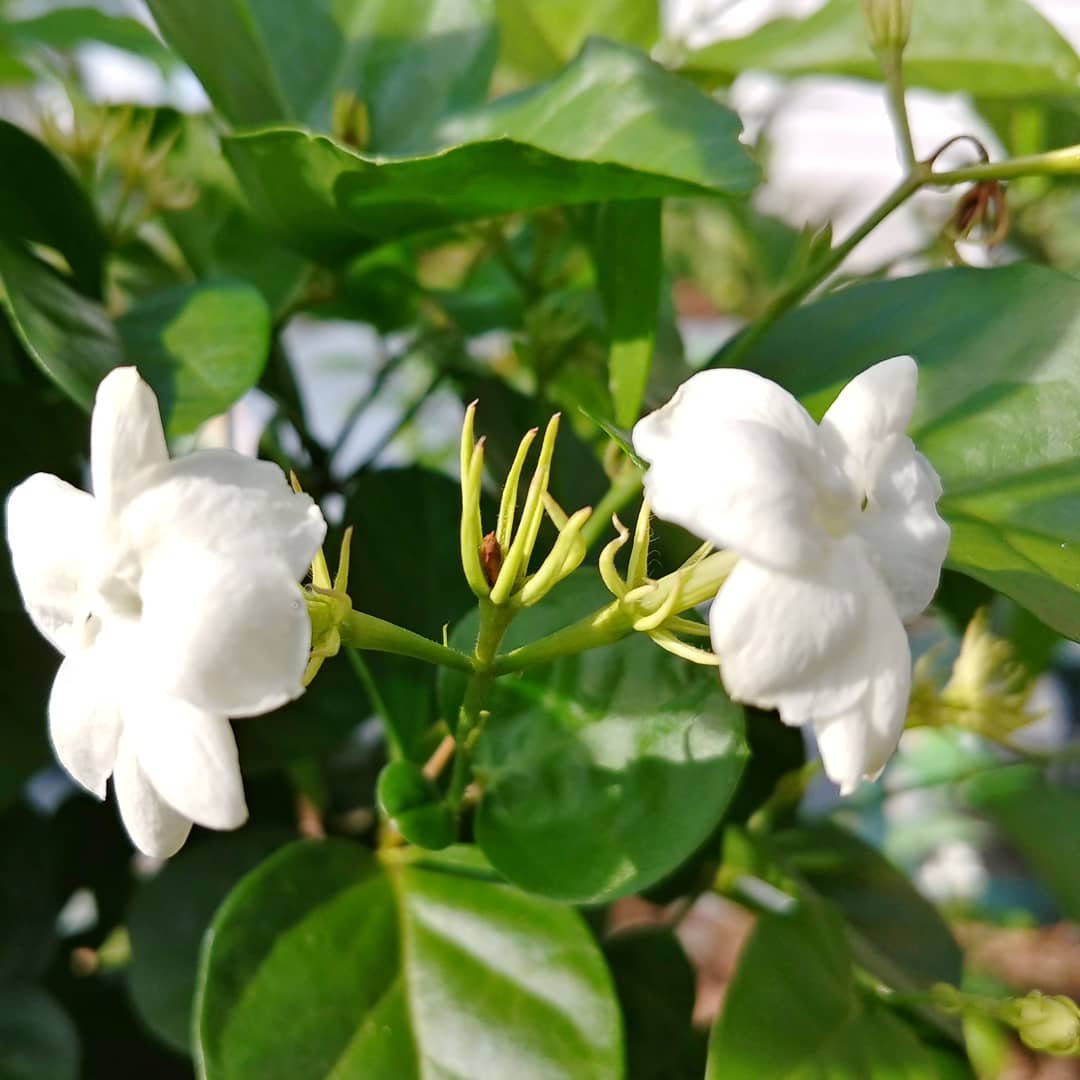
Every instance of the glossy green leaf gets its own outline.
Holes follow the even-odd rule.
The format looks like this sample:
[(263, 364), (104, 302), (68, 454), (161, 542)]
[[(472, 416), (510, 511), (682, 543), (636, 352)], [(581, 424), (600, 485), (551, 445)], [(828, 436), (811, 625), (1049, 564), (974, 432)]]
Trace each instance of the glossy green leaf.
[(0, 986), (0, 1076), (7, 1080), (77, 1080), (79, 1073), (79, 1043), (76, 1029), (70, 1018), (49, 994), (35, 985), (13, 983)]
[(0, 241), (24, 240), (49, 246), (61, 253), (67, 261), (81, 289), (95, 295), (100, 291), (102, 264), (106, 248), (106, 241), (92, 206), (79, 184), (49, 149), (22, 129), (0, 119), (0, 159), (5, 165), (0, 171)]
[(288, 1080), (354, 1076), (395, 1078), (467, 1077), (471, 1080), (564, 1076), (590, 1080), (615, 1080), (623, 1074), (621, 1028), (610, 976), (585, 925), (574, 911), (478, 877), (467, 868), (378, 861), (364, 848), (342, 841), (294, 843), (258, 868), (234, 890), (216, 917), (203, 958), (198, 1026), (202, 1065), (207, 1080)]
[(363, 248), (410, 233), (512, 212), (606, 200), (745, 193), (755, 184), (759, 172), (738, 140), (740, 125), (734, 114), (686, 82), (634, 51), (595, 38), (567, 68), (548, 83), (462, 115), (439, 127), (431, 153), (405, 158), (366, 157), (328, 138), (293, 129), (277, 128), (235, 135), (225, 140), (225, 150), (257, 215), (297, 250), (324, 260), (340, 259)]
[(623, 1014), (627, 1045), (627, 1080), (701, 1080), (705, 1062), (705, 1041), (692, 1025), (696, 993), (696, 974), (677, 938), (668, 928), (639, 927), (619, 932), (605, 942), (605, 955), (612, 973)]
[[(484, 792), (474, 825), (478, 842), (497, 871), (531, 892), (573, 902), (597, 903), (646, 888), (679, 866), (715, 828), (735, 789), (746, 754), (741, 710), (725, 696), (714, 673), (674, 658), (641, 635), (497, 681), (489, 703), (491, 717), (475, 749), (475, 771)], [(504, 642), (507, 650), (568, 624), (611, 601), (610, 596), (592, 573), (580, 572), (540, 604), (525, 611), (514, 621)], [(445, 672), (442, 681), (444, 715), (456, 715), (455, 701), (461, 702), (461, 676)], [(464, 646), (476, 631), (471, 615), (455, 629), (453, 639)]]
[(150, 0), (150, 7), (167, 40), (193, 68), (219, 111), (236, 126), (292, 121), (327, 130), (335, 92), (348, 89), (368, 108), (373, 143), (381, 152), (410, 141), (446, 113), (484, 100), (495, 56), (494, 21), (491, 0), (322, 0), (306, 4), (301, 15), (294, 4), (277, 0), (225, 0), (208, 7), (202, 0)]
[(937, 982), (959, 983), (962, 976), (962, 956), (953, 935), (934, 907), (915, 890), (908, 877), (875, 849), (849, 831), (827, 823), (784, 830), (769, 837), (767, 847), (783, 868), (816, 894), (832, 903), (842, 913), (853, 953), (861, 964), (895, 989), (925, 989)]
[[(911, 36), (904, 53), (904, 71), (907, 84), (996, 97), (1075, 92), (1080, 74), (1080, 59), (1059, 32), (1025, 0), (951, 0), (947, 3), (914, 3)], [(690, 54), (683, 69), (710, 84), (727, 83), (742, 70), (761, 69), (784, 75), (837, 74), (879, 80), (881, 72), (869, 44), (859, 0), (833, 0), (804, 20), (782, 18), (769, 23), (743, 38), (718, 42)]]
[(1049, 780), (1043, 771), (1032, 765), (1016, 765), (989, 772), (964, 786), (965, 797), (974, 808), (988, 816), (1002, 831), (1053, 896), (1065, 917), (1080, 920), (1080, 791)]
[(266, 303), (256, 288), (240, 282), (210, 282), (161, 291), (136, 304), (116, 323), (125, 353), (155, 389), (171, 435), (191, 432), (202, 422), (225, 411), (257, 383), (265, 365), (270, 345), (271, 317)]
[(201, 941), (220, 903), (240, 878), (291, 837), (285, 830), (253, 826), (237, 833), (211, 834), (186, 847), (152, 878), (139, 884), (133, 896), (127, 922), (133, 957), (126, 973), (134, 1007), (148, 1027), (168, 1044), (183, 1053), (191, 1053), (192, 1011)]
[(885, 357), (908, 352), (920, 362), (920, 387), (912, 437), (940, 474), (945, 490), (939, 507), (953, 529), (948, 565), (1008, 595), (1062, 634), (1080, 638), (1080, 404), (1080, 280), (1042, 267), (1021, 264), (994, 270), (954, 269), (854, 287), (790, 313), (740, 363), (773, 378), (804, 400), (814, 415), (820, 415), (846, 380)]
[(865, 1080), (870, 1077), (894, 1080), (957, 1080), (970, 1075), (962, 1063), (946, 1053), (923, 1044), (905, 1020), (858, 988), (840, 919), (820, 905), (802, 904), (791, 914), (762, 916), (743, 951), (710, 1040), (707, 1080), (760, 1080), (764, 1077), (783, 1077), (787, 1080)]
[(0, 241), (0, 307), (6, 314), (17, 339), (36, 364), (74, 400), (89, 409), (97, 383), (114, 367), (123, 362), (121, 347), (114, 327), (101, 306), (74, 289), (65, 278), (18, 246)]
[(162, 64), (175, 62), (168, 50), (148, 27), (134, 18), (109, 14), (93, 7), (62, 7), (47, 11), (36, 17), (9, 22), (3, 30), (17, 41), (25, 45), (35, 45), (61, 50), (67, 50), (86, 43), (101, 43)]
[(654, 349), (662, 269), (661, 208), (659, 200), (608, 203), (599, 209), (595, 247), (599, 290), (607, 316), (607, 331), (610, 342), (609, 383), (614, 409), (615, 423), (629, 429), (638, 418), (650, 374)]
[(495, 0), (499, 32), (499, 65), (533, 81), (551, 75), (572, 58), (590, 36), (596, 35), (634, 46), (648, 52), (660, 37), (660, 5), (652, 0), (591, 0), (587, 4), (575, 0)]
[(441, 793), (433, 781), (427, 778), (418, 765), (410, 761), (400, 760), (389, 763), (380, 773), (377, 789), (377, 798), (380, 810), (390, 820), (408, 842), (429, 849), (442, 849), (454, 842), (456, 830), (454, 816), (443, 802)]

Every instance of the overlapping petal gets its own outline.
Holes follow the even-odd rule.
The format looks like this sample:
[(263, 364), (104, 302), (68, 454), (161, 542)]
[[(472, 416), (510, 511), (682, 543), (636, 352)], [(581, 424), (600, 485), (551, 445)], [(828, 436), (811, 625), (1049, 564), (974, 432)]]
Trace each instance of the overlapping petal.
[(647, 496), (657, 515), (687, 528), (703, 538), (782, 570), (817, 564), (824, 552), (826, 536), (814, 513), (819, 486), (829, 471), (814, 423), (793, 397), (774, 383), (744, 370), (722, 369), (699, 373), (685, 383), (667, 405), (642, 419), (633, 429), (635, 451), (651, 465), (644, 482)]
[(40, 473), (30, 477), (11, 492), (6, 502), (6, 532), (16, 578), (24, 605), (36, 627), (60, 652), (66, 654), (72, 649), (88, 610), (84, 587), (95, 548), (98, 529), (98, 514), (92, 497), (52, 475)]
[(141, 627), (154, 649), (148, 659), (153, 683), (166, 693), (212, 713), (240, 717), (265, 713), (300, 695), (310, 644), (310, 619), (296, 578), (281, 559), (251, 557), (243, 563), (220, 556), (200, 545), (178, 542), (157, 550), (144, 569), (141, 587), (143, 607)]
[(720, 660), (724, 684), (732, 698), (764, 708), (776, 708), (786, 723), (798, 725), (813, 721), (817, 731), (826, 733), (821, 749), (828, 774), (848, 791), (864, 776), (875, 774), (895, 746), (903, 726), (910, 678), (910, 653), (905, 632), (884, 583), (866, 560), (859, 539), (849, 538), (831, 543), (828, 557), (815, 577), (786, 575), (740, 560), (715, 599), (710, 614), (712, 645)]
[(171, 807), (158, 793), (140, 765), (133, 735), (125, 730), (120, 739), (113, 776), (114, 788), (122, 820), (133, 843), (144, 854), (158, 858), (169, 858), (182, 847), (191, 829), (191, 822)]
[(135, 367), (114, 368), (102, 381), (97, 390), (91, 422), (91, 472), (93, 492), (107, 514), (111, 514), (144, 487), (148, 470), (168, 461), (168, 451), (157, 402), (152, 389), (141, 379)]
[(143, 773), (163, 799), (178, 813), (205, 827), (217, 829), (234, 829), (243, 824), (248, 816), (234, 735), (226, 717), (203, 711), (175, 698), (150, 691), (134, 695), (128, 699), (125, 731), (132, 734), (137, 757)]
[(222, 556), (243, 560), (256, 556), (275, 555), (283, 559), (295, 580), (301, 579), (326, 535), (325, 519), (309, 495), (293, 492), (279, 466), (224, 450), (204, 450), (157, 467), (144, 491), (125, 508), (122, 521), (132, 543), (147, 553), (182, 539)]

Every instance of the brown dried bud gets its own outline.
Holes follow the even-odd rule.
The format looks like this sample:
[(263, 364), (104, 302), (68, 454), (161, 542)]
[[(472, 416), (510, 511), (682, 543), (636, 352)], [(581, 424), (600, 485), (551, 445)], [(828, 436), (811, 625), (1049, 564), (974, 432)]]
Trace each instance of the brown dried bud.
[(503, 564), (503, 554), (496, 534), (493, 530), (483, 537), (480, 549), (480, 558), (483, 571), (489, 586), (494, 586)]

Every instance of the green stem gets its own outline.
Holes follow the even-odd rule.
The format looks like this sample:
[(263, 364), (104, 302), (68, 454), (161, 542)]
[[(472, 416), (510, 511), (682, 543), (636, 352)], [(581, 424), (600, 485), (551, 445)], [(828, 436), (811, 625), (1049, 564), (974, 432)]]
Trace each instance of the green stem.
[(1080, 175), (1080, 144), (1043, 153), (1019, 157), (999, 162), (982, 163), (934, 174), (923, 181), (933, 186), (952, 186), (957, 184), (987, 180), (1006, 180), (1029, 176)]
[(394, 624), (370, 615), (353, 610), (341, 621), (339, 628), (343, 645), (372, 651), (392, 653), (410, 657), (434, 664), (469, 673), (475, 670), (473, 660), (462, 652), (437, 643)]
[(357, 677), (368, 696), (371, 707), (382, 723), (389, 747), (391, 759), (396, 760), (405, 757), (403, 740), (394, 722), (393, 717), (361, 652), (354, 647), (346, 647), (345, 653)]
[(902, 47), (892, 46), (881, 49), (877, 54), (884, 78), (887, 94), (887, 101), (900, 152), (901, 159), (909, 176), (914, 172), (917, 163), (906, 104), (905, 89), (902, 68)]
[(492, 604), (486, 597), (479, 600), (479, 629), (473, 657), (469, 660), (472, 672), (467, 684), (459, 714), (455, 738), (457, 746), (446, 803), (456, 815), (460, 812), (471, 773), (472, 749), (483, 728), (486, 718), (485, 704), (497, 674), (495, 664), (498, 647), (516, 611), (508, 606)]

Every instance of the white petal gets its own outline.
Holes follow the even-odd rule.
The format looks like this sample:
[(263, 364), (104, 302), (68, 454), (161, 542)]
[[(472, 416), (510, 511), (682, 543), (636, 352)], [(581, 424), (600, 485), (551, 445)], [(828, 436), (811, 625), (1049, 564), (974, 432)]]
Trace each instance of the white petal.
[(140, 490), (146, 470), (168, 461), (168, 452), (156, 397), (134, 367), (115, 368), (100, 382), (95, 400), (91, 426), (91, 469), (94, 494), (102, 503), (107, 513), (111, 513)]
[(144, 773), (138, 761), (133, 740), (126, 732), (120, 740), (113, 778), (114, 787), (122, 819), (131, 839), (137, 848), (145, 854), (157, 858), (168, 858), (182, 847), (190, 831), (191, 822), (168, 805), (158, 794)]
[(822, 438), (834, 459), (842, 464), (861, 496), (865, 490), (864, 473), (865, 464), (879, 444), (890, 436), (905, 433), (914, 413), (918, 376), (917, 363), (909, 356), (897, 356), (880, 362), (863, 372), (846, 385), (826, 413), (821, 423)]
[(814, 512), (821, 488), (834, 484), (814, 423), (792, 396), (775, 384), (744, 370), (724, 369), (699, 373), (686, 382), (667, 405), (641, 420), (632, 432), (635, 449), (651, 466), (645, 478), (646, 494), (655, 513), (722, 547), (729, 547), (766, 565), (787, 568), (812, 565), (823, 558), (826, 538)]
[(38, 630), (63, 654), (75, 646), (80, 626), (89, 612), (84, 591), (98, 533), (98, 512), (92, 497), (50, 474), (39, 473), (32, 476), (13, 489), (6, 502), (6, 532), (16, 578), (24, 605)]
[(107, 779), (113, 770), (121, 728), (121, 714), (112, 691), (112, 672), (102, 666), (103, 650), (92, 647), (84, 650), (74, 650), (61, 664), (51, 690), (48, 706), (50, 736), (56, 756), (68, 773), (80, 784), (101, 799), (105, 799)]
[(885, 441), (871, 460), (868, 478), (867, 505), (855, 527), (865, 543), (868, 557), (890, 589), (901, 618), (911, 618), (926, 609), (937, 589), (950, 538), (950, 529), (937, 512), (936, 501), (941, 493), (940, 480), (930, 463), (917, 451), (909, 438), (900, 434)]
[(765, 708), (777, 708), (786, 724), (813, 722), (822, 738), (821, 751), (829, 776), (847, 788), (879, 771), (896, 745), (905, 719), (910, 683), (910, 653), (907, 639), (887, 588), (867, 561), (856, 538), (833, 543), (822, 575), (812, 579), (780, 574), (741, 560), (721, 589), (709, 615), (713, 648), (720, 658), (723, 682), (734, 699)]
[(144, 774), (167, 803), (180, 814), (205, 827), (216, 829), (232, 829), (244, 824), (248, 815), (240, 772), (236, 743), (228, 720), (165, 695), (147, 693), (128, 701), (127, 730), (133, 732), (137, 757)]
[(326, 524), (319, 509), (308, 495), (293, 492), (282, 470), (272, 463), (255, 460), (228, 450), (205, 450), (167, 463), (153, 472), (143, 493), (124, 510), (124, 525), (136, 546), (145, 553), (161, 544), (184, 539), (225, 556), (274, 556), (283, 560), (297, 581), (304, 575), (325, 536)]
[(201, 709), (227, 716), (250, 716), (267, 712), (303, 693), (301, 681), (310, 648), (310, 622), (302, 592), (289, 568), (280, 560), (263, 558), (227, 559), (190, 544), (178, 543), (158, 550), (145, 568), (141, 586), (143, 609), (141, 625), (154, 666), (152, 685)]

